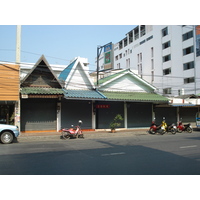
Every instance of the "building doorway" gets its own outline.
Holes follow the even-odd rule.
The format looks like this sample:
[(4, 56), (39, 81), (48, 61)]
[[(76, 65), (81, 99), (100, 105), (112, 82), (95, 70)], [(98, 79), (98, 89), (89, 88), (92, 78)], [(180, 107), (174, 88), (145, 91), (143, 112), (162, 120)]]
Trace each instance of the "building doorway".
[(14, 109), (15, 107), (14, 102), (10, 103), (12, 102), (7, 103), (9, 102), (2, 103), (1, 101), (0, 106), (0, 124), (7, 124), (14, 125), (15, 116)]

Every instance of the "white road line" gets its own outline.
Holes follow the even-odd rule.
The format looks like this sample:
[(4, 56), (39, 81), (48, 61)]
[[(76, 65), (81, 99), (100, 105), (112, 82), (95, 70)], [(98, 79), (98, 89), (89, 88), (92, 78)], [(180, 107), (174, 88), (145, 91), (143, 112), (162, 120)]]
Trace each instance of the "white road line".
[(125, 154), (125, 152), (119, 152), (117, 153), (113, 153), (105, 154), (101, 154), (101, 156), (108, 156), (121, 155)]
[(191, 146), (183, 146), (179, 148), (193, 148), (197, 147), (197, 145), (193, 145)]

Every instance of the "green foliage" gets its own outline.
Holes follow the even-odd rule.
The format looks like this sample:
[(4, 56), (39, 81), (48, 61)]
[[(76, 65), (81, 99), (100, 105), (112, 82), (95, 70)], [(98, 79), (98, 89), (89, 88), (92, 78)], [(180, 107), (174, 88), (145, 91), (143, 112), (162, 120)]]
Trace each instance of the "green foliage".
[(121, 121), (123, 121), (123, 119), (121, 115), (119, 114), (117, 114), (114, 119), (113, 122), (110, 123), (110, 126), (111, 130), (114, 130), (121, 125)]

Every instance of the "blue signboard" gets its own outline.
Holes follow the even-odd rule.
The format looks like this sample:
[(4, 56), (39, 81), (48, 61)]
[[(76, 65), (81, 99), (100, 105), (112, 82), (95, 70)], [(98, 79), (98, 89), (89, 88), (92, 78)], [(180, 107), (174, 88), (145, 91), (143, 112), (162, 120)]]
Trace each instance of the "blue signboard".
[(112, 50), (112, 43), (109, 44), (105, 46), (104, 47), (104, 52), (107, 52)]

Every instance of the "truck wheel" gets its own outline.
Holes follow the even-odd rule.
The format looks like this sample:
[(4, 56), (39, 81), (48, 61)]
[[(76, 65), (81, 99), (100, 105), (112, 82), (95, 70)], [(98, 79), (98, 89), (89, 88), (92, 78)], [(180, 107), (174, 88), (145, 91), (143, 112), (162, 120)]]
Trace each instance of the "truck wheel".
[(13, 136), (11, 132), (7, 131), (6, 131), (1, 134), (1, 138), (0, 138), (2, 143), (5, 144), (9, 144), (13, 142)]

